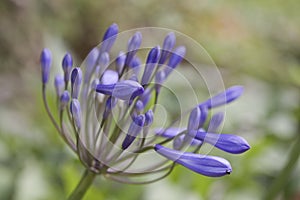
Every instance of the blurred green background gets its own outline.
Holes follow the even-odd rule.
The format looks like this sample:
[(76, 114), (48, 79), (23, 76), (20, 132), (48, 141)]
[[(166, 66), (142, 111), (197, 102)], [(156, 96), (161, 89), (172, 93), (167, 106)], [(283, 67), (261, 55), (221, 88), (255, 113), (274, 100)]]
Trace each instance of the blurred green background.
[(77, 183), (83, 170), (75, 155), (68, 150), (47, 117), (41, 101), (41, 89), (39, 59), (41, 49), (48, 46), (53, 52), (55, 65), (59, 65), (65, 51), (71, 51), (75, 57), (75, 64), (79, 65), (91, 48), (99, 43), (106, 28), (114, 22), (118, 24), (121, 31), (139, 27), (154, 26), (173, 29), (188, 35), (204, 46), (220, 69), (226, 86), (240, 84), (245, 86), (245, 94), (239, 100), (228, 107), (224, 131), (236, 133), (247, 139), (253, 149), (242, 155), (227, 155), (233, 166), (233, 174), (220, 178), (209, 178), (198, 175), (182, 167), (177, 167), (171, 175), (162, 181), (150, 185), (136, 186), (119, 184), (99, 177), (84, 199), (143, 199), (147, 200), (166, 199), (183, 199), (187, 200), (206, 199), (264, 199), (273, 184), (279, 184), (273, 191), (278, 195), (275, 199), (300, 199), (300, 163), (297, 159), (300, 151), (299, 141), (300, 131), (300, 6), (299, 0), (275, 1), (268, 0), (240, 1), (235, 0), (223, 1), (206, 1), (189, 0), (185, 1), (133, 0), (128, 1), (62, 0), (0, 0), (0, 7), (0, 177), (0, 199), (30, 200), (49, 199), (65, 199)]

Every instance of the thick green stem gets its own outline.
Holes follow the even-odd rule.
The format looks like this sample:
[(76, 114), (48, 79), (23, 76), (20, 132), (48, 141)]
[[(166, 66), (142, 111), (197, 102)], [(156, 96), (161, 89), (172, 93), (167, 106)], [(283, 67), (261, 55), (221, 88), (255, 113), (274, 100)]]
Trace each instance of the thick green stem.
[(96, 174), (87, 169), (86, 169), (80, 181), (75, 189), (71, 194), (68, 199), (69, 200), (81, 200), (85, 194), (86, 192), (92, 184), (94, 179), (96, 175)]
[[(297, 164), (298, 159), (300, 154), (299, 148), (300, 144), (300, 134), (298, 131), (298, 136), (296, 141), (290, 153), (288, 162), (286, 164), (273, 182), (268, 190), (268, 191), (264, 199), (267, 200), (273, 200), (284, 187), (287, 183), (288, 179), (291, 177), (291, 173), (292, 173)], [(299, 131), (300, 129), (300, 123), (298, 129)]]

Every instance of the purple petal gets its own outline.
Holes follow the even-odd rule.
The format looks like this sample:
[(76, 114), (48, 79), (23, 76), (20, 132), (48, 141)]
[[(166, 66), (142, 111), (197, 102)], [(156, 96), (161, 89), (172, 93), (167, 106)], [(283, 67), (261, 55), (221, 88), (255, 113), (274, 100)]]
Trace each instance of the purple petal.
[(101, 78), (101, 83), (105, 85), (113, 84), (117, 83), (117, 82), (119, 78), (119, 76), (117, 72), (112, 70), (106, 70), (103, 74)]
[(115, 83), (117, 84), (112, 84), (108, 85), (98, 84), (96, 88), (96, 91), (103, 94), (110, 95), (119, 99), (126, 100), (131, 100), (140, 95), (144, 92), (144, 88), (137, 82), (130, 80), (124, 80), (126, 81), (122, 81)]

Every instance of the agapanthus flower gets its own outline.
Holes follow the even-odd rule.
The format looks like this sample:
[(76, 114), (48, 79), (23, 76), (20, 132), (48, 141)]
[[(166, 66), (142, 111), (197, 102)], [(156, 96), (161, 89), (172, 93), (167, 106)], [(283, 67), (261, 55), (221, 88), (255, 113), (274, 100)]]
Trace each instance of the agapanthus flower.
[(189, 111), (189, 115), (179, 116), (188, 119), (186, 124), (180, 127), (174, 127), (172, 122), (169, 127), (155, 127), (155, 111), (164, 83), (184, 59), (187, 49), (181, 45), (175, 46), (176, 38), (174, 33), (170, 33), (148, 52), (148, 56), (143, 60), (137, 54), (142, 43), (142, 34), (138, 31), (130, 38), (124, 51), (120, 51), (115, 58), (111, 50), (118, 36), (118, 26), (114, 24), (109, 27), (104, 35), (102, 43), (89, 52), (86, 59), (81, 66), (74, 66), (72, 56), (67, 52), (62, 61), (62, 73), (57, 75), (54, 83), (57, 99), (57, 110), (50, 110), (45, 92), (48, 86), (52, 59), (50, 50), (46, 49), (42, 51), (40, 59), (42, 72), (43, 98), (47, 112), (52, 122), (63, 139), (77, 155), (86, 169), (94, 174), (101, 174), (108, 178), (121, 182), (130, 183), (147, 183), (157, 181), (168, 175), (177, 164), (185, 167), (199, 174), (214, 177), (222, 176), (233, 172), (230, 163), (223, 158), (210, 155), (201, 155), (199, 152), (203, 144), (207, 143), (223, 151), (234, 154), (246, 152), (250, 147), (246, 140), (239, 136), (231, 134), (219, 134), (218, 130), (222, 123), (224, 117), (223, 113), (216, 113), (210, 117), (209, 113), (213, 108), (227, 104), (238, 98), (243, 92), (243, 86), (234, 86), (196, 105)]

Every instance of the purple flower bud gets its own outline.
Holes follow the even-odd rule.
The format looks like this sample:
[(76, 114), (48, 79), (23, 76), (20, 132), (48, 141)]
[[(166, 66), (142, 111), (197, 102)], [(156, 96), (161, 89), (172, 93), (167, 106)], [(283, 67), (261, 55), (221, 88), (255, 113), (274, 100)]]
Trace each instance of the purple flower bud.
[(156, 129), (155, 132), (157, 135), (167, 138), (173, 138), (175, 137), (180, 133), (186, 130), (185, 128), (174, 127), (171, 127), (166, 129), (159, 128), (161, 129)]
[(117, 82), (119, 78), (119, 76), (117, 72), (112, 70), (106, 70), (103, 74), (101, 78), (101, 84), (107, 85), (112, 84), (118, 83)]
[(171, 54), (170, 61), (169, 59), (168, 66), (174, 68), (181, 62), (184, 57), (186, 52), (186, 48), (184, 46), (180, 46), (176, 48)]
[(189, 118), (188, 125), (187, 129), (189, 133), (190, 132), (194, 130), (198, 130), (199, 129), (199, 125), (201, 116), (201, 112), (199, 107), (194, 108), (191, 112)]
[(181, 62), (184, 57), (186, 52), (186, 48), (184, 46), (180, 46), (178, 47), (172, 52), (171, 53), (170, 58), (168, 64), (167, 63), (168, 68), (166, 68), (166, 74), (169, 75), (173, 69), (177, 67), (177, 65)]
[(138, 80), (137, 75), (139, 75), (139, 72), (142, 66), (142, 63), (139, 57), (135, 56), (134, 56), (129, 66), (130, 67), (131, 67), (134, 72), (134, 76), (135, 75), (137, 80)]
[(65, 90), (60, 97), (60, 103), (61, 109), (63, 109), (68, 105), (70, 98), (69, 92), (66, 90)]
[(100, 49), (101, 54), (103, 52), (109, 52), (113, 45), (117, 37), (118, 31), (118, 25), (114, 23), (115, 24), (113, 24), (109, 27), (108, 28), (105, 33), (103, 37)]
[[(188, 144), (192, 143), (191, 142), (194, 138), (195, 131), (199, 129), (200, 122), (201, 118), (201, 113), (200, 108), (197, 107), (193, 109), (190, 114), (187, 129), (188, 133), (184, 135), (184, 138), (182, 142), (182, 145)], [(181, 146), (179, 146), (175, 149), (177, 149), (181, 148)]]
[(128, 46), (127, 50), (129, 51), (133, 51), (137, 50), (140, 46), (142, 41), (142, 34), (140, 32), (136, 32), (129, 40), (128, 42)]
[(136, 97), (140, 95), (144, 92), (144, 88), (137, 82), (129, 80), (123, 80), (125, 81), (121, 81), (114, 84), (106, 85), (102, 84), (98, 84), (96, 88), (96, 91), (103, 94), (109, 95), (122, 100), (132, 100)]
[(143, 102), (144, 106), (146, 106), (150, 100), (152, 95), (152, 93), (151, 89), (147, 88), (144, 93), (140, 96), (140, 100)]
[(135, 56), (134, 57), (131, 62), (129, 66), (134, 69), (135, 68), (141, 67), (142, 63), (139, 57)]
[(57, 96), (60, 97), (62, 94), (64, 90), (65, 84), (63, 76), (59, 74), (60, 75), (56, 75), (55, 78), (54, 83), (56, 91)]
[[(173, 143), (173, 148), (177, 150), (181, 148), (183, 145), (185, 135), (181, 135), (181, 136), (174, 138)], [(194, 139), (196, 138), (192, 138), (189, 145), (194, 146), (198, 146), (202, 145), (203, 142), (200, 140)]]
[(97, 49), (96, 47), (92, 49), (89, 53), (86, 60), (86, 70), (84, 80), (85, 83), (88, 83), (91, 77), (93, 71), (97, 63), (97, 61), (99, 56), (99, 52), (98, 47)]
[(128, 50), (126, 57), (125, 64), (127, 66), (129, 66), (132, 60), (132, 59), (136, 53), (137, 50), (140, 46), (142, 42), (142, 34), (140, 32), (136, 32), (129, 40), (128, 42), (128, 46), (127, 50)]
[(218, 177), (223, 176), (227, 174), (230, 174), (232, 170), (230, 163), (226, 160), (222, 158), (214, 156), (210, 156), (192, 153), (179, 151), (170, 149), (157, 144), (154, 148), (156, 152), (168, 159), (173, 161), (195, 172), (206, 176), (213, 177)]
[(64, 73), (64, 81), (67, 83), (69, 80), (70, 75), (73, 64), (73, 60), (71, 54), (67, 53), (66, 53), (62, 61), (62, 66)]
[(71, 113), (76, 127), (79, 129), (81, 128), (81, 111), (80, 102), (76, 99), (72, 99), (70, 106)]
[(151, 109), (149, 110), (145, 113), (145, 126), (150, 126), (153, 122), (154, 114), (152, 110)]
[(147, 59), (145, 69), (142, 77), (141, 84), (144, 85), (148, 84), (150, 80), (152, 73), (157, 63), (160, 56), (160, 50), (159, 46), (155, 46), (157, 47), (152, 48), (149, 53)]
[(123, 70), (125, 63), (126, 58), (126, 54), (125, 53), (121, 51), (116, 59), (116, 68), (119, 75), (120, 75)]
[(203, 103), (200, 105), (203, 105), (207, 107), (209, 109), (223, 105), (229, 103), (233, 101), (242, 95), (243, 91), (243, 86), (233, 86), (214, 96)]
[(52, 55), (50, 50), (46, 48), (41, 52), (40, 59), (40, 60), (42, 75), (42, 80), (43, 84), (46, 84), (47, 83), (49, 79), (50, 71), (52, 60)]
[(122, 144), (122, 149), (124, 150), (128, 148), (139, 134), (140, 134), (143, 128), (145, 121), (145, 116), (143, 115), (139, 115), (135, 117), (134, 118), (132, 122), (129, 127), (128, 131), (124, 140)]
[(80, 68), (77, 67), (73, 69), (71, 75), (71, 94), (73, 99), (75, 98), (76, 100), (79, 96), (80, 87), (82, 80), (82, 72)]
[(142, 101), (140, 100), (138, 100), (135, 105), (135, 109), (139, 112), (143, 111), (144, 107), (144, 105)]
[(222, 112), (218, 112), (220, 113), (217, 113), (214, 115), (212, 117), (209, 124), (208, 132), (217, 132), (217, 130), (222, 123), (224, 118), (224, 114)]
[(195, 138), (202, 141), (210, 144), (226, 152), (232, 153), (235, 154), (239, 154), (244, 152), (251, 148), (250, 147), (250, 146), (245, 139), (239, 136), (234, 135), (230, 134), (223, 134), (209, 133), (201, 131), (197, 131), (196, 134)]
[(172, 32), (168, 34), (164, 40), (163, 46), (160, 59), (159, 62), (159, 64), (164, 64), (167, 59), (174, 46), (175, 46), (176, 40), (175, 34)]
[(166, 78), (166, 75), (164, 70), (161, 70), (157, 72), (155, 76), (155, 84), (156, 82), (155, 87), (155, 89), (157, 93), (159, 93), (161, 88), (162, 84)]
[(111, 111), (113, 107), (114, 108), (115, 107), (117, 103), (117, 99), (111, 96), (106, 100), (106, 104), (105, 109), (103, 113), (103, 119), (106, 119)]

